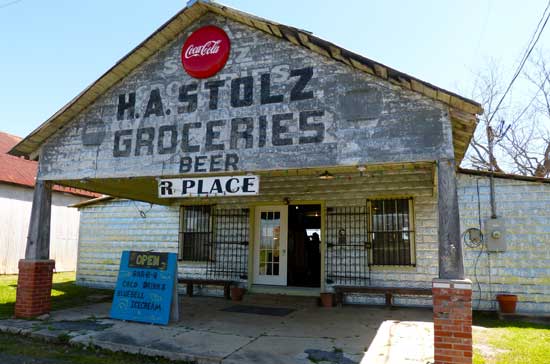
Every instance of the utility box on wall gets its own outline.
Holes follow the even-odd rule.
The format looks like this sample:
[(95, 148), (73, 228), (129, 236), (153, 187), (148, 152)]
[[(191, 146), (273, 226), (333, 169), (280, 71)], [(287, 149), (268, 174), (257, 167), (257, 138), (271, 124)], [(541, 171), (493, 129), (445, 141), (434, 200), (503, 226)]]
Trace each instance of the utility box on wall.
[(503, 218), (490, 218), (485, 221), (485, 237), (486, 247), (488, 252), (502, 252), (506, 251), (507, 247), (505, 238), (506, 232), (505, 222)]

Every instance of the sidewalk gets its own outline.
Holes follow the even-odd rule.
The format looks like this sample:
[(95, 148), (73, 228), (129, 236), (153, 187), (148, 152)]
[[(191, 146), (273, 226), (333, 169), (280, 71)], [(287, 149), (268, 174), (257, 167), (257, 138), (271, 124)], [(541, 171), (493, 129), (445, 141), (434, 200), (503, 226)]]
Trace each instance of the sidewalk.
[[(167, 326), (159, 326), (108, 319), (109, 302), (55, 312), (46, 320), (0, 320), (0, 331), (17, 333), (49, 340), (59, 340), (75, 344), (94, 345), (105, 349), (205, 363), (242, 364), (307, 364), (402, 363), (426, 364), (433, 360), (433, 336), (431, 320), (431, 310), (404, 308), (390, 310), (382, 307), (369, 307), (349, 306), (329, 309), (313, 306), (310, 301), (297, 299), (258, 305), (251, 303), (237, 304), (223, 299), (202, 297), (183, 297), (180, 310), (181, 321)], [(275, 309), (275, 315), (252, 313), (230, 312), (226, 310), (247, 308), (242, 306), (290, 308), (289, 314), (279, 315)]]

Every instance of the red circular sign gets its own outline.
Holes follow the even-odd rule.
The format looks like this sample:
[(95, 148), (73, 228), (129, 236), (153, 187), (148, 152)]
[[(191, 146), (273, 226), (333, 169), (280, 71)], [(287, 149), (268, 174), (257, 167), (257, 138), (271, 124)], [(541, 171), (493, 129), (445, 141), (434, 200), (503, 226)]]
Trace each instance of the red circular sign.
[(191, 76), (197, 78), (207, 78), (213, 76), (223, 68), (229, 56), (230, 48), (230, 40), (226, 33), (219, 27), (209, 25), (200, 28), (192, 33), (187, 39), (183, 45), (181, 57), (183, 66), (186, 72)]

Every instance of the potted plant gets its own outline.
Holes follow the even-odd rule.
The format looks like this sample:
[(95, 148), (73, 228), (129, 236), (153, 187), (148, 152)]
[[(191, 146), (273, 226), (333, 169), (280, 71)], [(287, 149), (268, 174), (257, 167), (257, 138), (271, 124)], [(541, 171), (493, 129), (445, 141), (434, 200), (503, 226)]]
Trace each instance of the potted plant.
[(231, 289), (231, 297), (232, 301), (239, 302), (237, 301), (242, 301), (242, 299), (246, 291), (247, 290), (243, 287), (237, 286), (232, 286)]
[(496, 297), (498, 301), (500, 310), (503, 313), (515, 313), (516, 308), (516, 304), (518, 299), (517, 295), (509, 294), (498, 294)]
[(320, 293), (320, 297), (322, 306), (325, 307), (329, 307), (327, 308), (333, 307), (334, 301), (334, 293), (330, 292), (322, 292), (324, 293)]

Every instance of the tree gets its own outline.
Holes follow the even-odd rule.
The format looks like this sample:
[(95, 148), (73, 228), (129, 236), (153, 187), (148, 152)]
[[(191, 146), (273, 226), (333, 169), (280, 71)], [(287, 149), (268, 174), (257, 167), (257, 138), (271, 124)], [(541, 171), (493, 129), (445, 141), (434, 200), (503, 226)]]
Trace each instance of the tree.
[(536, 59), (532, 61), (529, 68), (524, 74), (525, 78), (530, 85), (531, 92), (534, 94), (525, 108), (531, 109), (530, 116), (530, 120), (525, 121), (524, 126), (512, 129), (505, 137), (507, 142), (504, 147), (508, 155), (514, 162), (515, 171), (521, 174), (539, 177), (550, 177), (550, 66), (547, 59), (541, 50)]
[(522, 82), (513, 86), (525, 91), (518, 94), (510, 93), (497, 110), (497, 106), (505, 89), (498, 67), (494, 62), (489, 63), (485, 70), (477, 74), (473, 98), (482, 103), (485, 111), (481, 117), (477, 130), (471, 142), (468, 154), (468, 160), (472, 167), (482, 170), (492, 170), (496, 172), (506, 172), (539, 177), (550, 177), (550, 62), (543, 51), (539, 51), (522, 74)]

